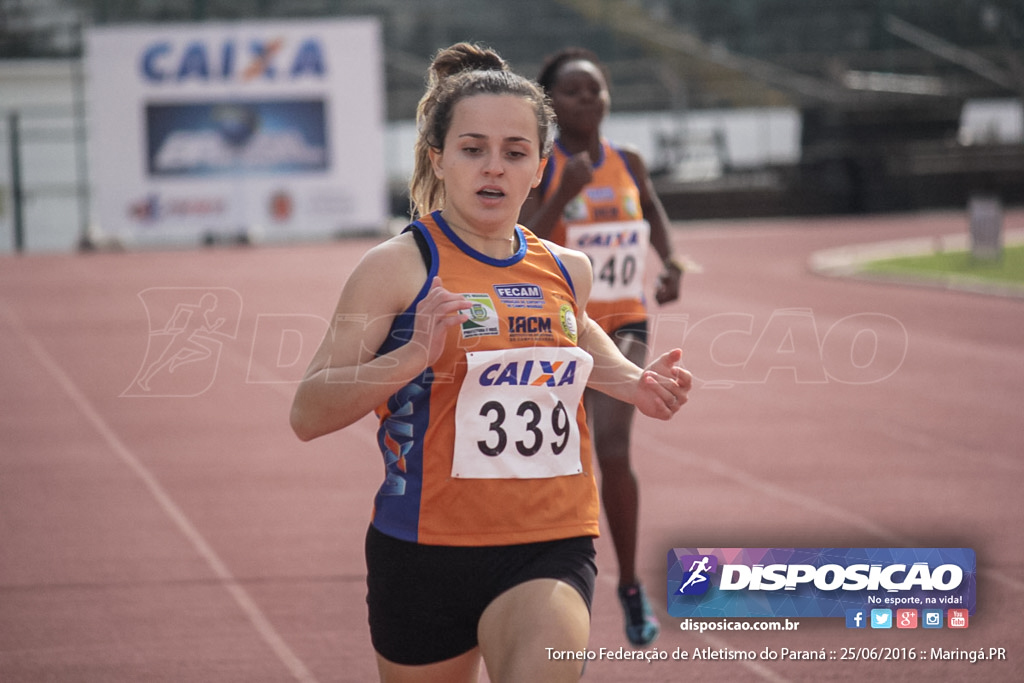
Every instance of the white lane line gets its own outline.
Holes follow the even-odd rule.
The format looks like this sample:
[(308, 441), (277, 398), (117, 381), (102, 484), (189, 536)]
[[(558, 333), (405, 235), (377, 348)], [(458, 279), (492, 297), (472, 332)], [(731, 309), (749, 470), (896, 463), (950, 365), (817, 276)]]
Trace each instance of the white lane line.
[(978, 569), (978, 573), (1007, 587), (1015, 590), (1024, 592), (1024, 582), (1015, 579), (1005, 575), (997, 570), (991, 569)]
[(120, 439), (67, 374), (60, 368), (57, 362), (9, 309), (4, 309), (5, 315), (15, 331), (45, 369), (59, 384), (120, 460), (140, 478), (160, 506), (210, 568), (245, 614), (260, 636), (297, 681), (304, 683), (316, 683), (316, 679), (305, 665), (286, 643), (257, 604), (170, 496), (155, 477)]
[(831, 517), (843, 523), (857, 528), (899, 546), (911, 544), (910, 539), (890, 531), (853, 512), (831, 505), (822, 501), (764, 481), (739, 469), (725, 465), (713, 460), (700, 458), (690, 453), (680, 452), (672, 456), (685, 461), (690, 466), (699, 467), (748, 488), (773, 498), (780, 499), (802, 508), (811, 510), (820, 515)]

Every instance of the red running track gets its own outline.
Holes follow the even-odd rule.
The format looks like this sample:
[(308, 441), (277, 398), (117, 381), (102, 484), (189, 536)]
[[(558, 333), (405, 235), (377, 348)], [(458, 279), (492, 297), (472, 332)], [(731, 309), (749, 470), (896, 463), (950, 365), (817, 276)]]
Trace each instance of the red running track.
[[(1007, 661), (959, 661), (592, 661), (583, 680), (594, 682), (669, 681), (1024, 680), (1024, 465), (1020, 443), (1024, 370), (1024, 300), (819, 277), (806, 268), (812, 252), (841, 246), (965, 231), (963, 214), (941, 213), (862, 218), (710, 222), (677, 226), (672, 239), (702, 270), (686, 274), (683, 300), (653, 313), (654, 352), (680, 344), (698, 381), (689, 406), (670, 424), (639, 418), (633, 457), (642, 483), (641, 573), (661, 613), (663, 632), (656, 649), (836, 651), (859, 647), (1006, 649)], [(204, 681), (373, 681), (377, 675), (366, 629), (361, 543), (380, 469), (370, 420), (307, 445), (296, 441), (286, 423), (292, 392), (352, 265), (375, 240), (355, 239), (330, 244), (180, 251), (0, 257), (0, 619), (0, 681)], [(967, 631), (851, 631), (837, 620), (803, 620), (796, 633), (730, 632), (695, 635), (664, 612), (666, 552), (673, 547), (973, 547), (979, 562), (978, 607)], [(625, 645), (614, 589), (614, 557), (606, 534), (599, 541), (599, 577), (590, 647), (615, 651)], [(185, 321), (206, 313), (209, 327), (179, 347)], [(1024, 212), (1009, 211), (1006, 228), (1024, 228)]]

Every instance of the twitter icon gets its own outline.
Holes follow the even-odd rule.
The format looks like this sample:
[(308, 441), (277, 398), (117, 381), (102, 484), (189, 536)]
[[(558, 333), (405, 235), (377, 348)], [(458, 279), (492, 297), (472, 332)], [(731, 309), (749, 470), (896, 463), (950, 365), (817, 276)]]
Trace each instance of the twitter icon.
[(889, 609), (871, 609), (871, 627), (877, 629), (888, 629), (892, 628), (892, 611)]

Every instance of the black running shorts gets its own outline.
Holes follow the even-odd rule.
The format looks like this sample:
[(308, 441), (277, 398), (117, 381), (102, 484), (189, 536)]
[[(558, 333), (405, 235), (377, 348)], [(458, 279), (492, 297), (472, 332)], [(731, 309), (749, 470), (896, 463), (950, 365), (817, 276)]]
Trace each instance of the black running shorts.
[(533, 579), (554, 578), (573, 586), (584, 599), (590, 610), (597, 573), (593, 538), (584, 537), (508, 546), (466, 547), (424, 545), (395, 539), (371, 526), (366, 536), (366, 548), (369, 619), (371, 638), (375, 650), (388, 661), (405, 665), (419, 665), (443, 661), (467, 652), (477, 646), (477, 626), (483, 611), (498, 596), (512, 587)]

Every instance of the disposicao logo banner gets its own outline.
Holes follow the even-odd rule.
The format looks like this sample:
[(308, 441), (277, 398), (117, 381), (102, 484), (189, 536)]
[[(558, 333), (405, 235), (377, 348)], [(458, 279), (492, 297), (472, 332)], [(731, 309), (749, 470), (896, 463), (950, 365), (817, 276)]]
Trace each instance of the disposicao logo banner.
[(667, 606), (672, 617), (844, 617), (847, 609), (898, 608), (948, 608), (967, 609), (973, 616), (976, 602), (976, 558), (973, 549), (957, 548), (675, 548), (668, 552)]

